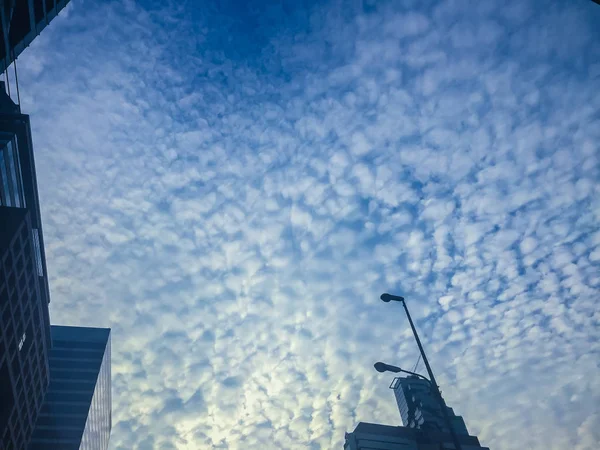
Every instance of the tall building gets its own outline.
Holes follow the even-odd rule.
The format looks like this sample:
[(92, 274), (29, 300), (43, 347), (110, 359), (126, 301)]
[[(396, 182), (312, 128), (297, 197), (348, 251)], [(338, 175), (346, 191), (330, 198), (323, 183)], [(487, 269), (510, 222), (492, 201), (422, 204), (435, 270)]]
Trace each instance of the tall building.
[(106, 450), (111, 428), (111, 352), (110, 329), (58, 326), (51, 326), (52, 346), (49, 359), (50, 371), (50, 385), (37, 421), (29, 449), (34, 450)]
[[(31, 133), (29, 119), (11, 99), (10, 84), (0, 83), (0, 450), (51, 449), (71, 449), (91, 450), (107, 448), (111, 425), (110, 364), (110, 330), (70, 327), (50, 327), (48, 306), (50, 299)], [(33, 40), (66, 5), (69, 0), (0, 0), (0, 72), (4, 72), (7, 83), (10, 78), (7, 69)], [(18, 98), (16, 63), (13, 67)]]
[[(360, 422), (353, 432), (345, 434), (344, 450), (447, 450), (454, 449), (451, 436), (447, 433), (425, 432), (421, 430), (406, 427), (392, 426)], [(482, 447), (476, 436), (460, 435), (458, 438), (463, 450), (489, 450), (489, 448)]]
[[(440, 404), (432, 394), (429, 382), (413, 375), (404, 378), (396, 377), (390, 386), (394, 393), (404, 427), (419, 429), (427, 431), (450, 433), (449, 432)], [(461, 416), (456, 416), (452, 408), (447, 408), (447, 413), (455, 433), (459, 435), (469, 435), (464, 421)]]
[(19, 109), (5, 93), (4, 86), (0, 81), (0, 449), (24, 449), (29, 440), (49, 382), (48, 354), (51, 343), (48, 305), (50, 299), (41, 220), (29, 117), (20, 113)]
[(33, 40), (67, 4), (70, 0), (1, 0), (0, 5), (0, 72), (4, 72), (8, 66), (12, 63)]
[[(392, 426), (360, 422), (354, 431), (345, 435), (344, 450), (444, 450), (455, 449), (453, 437), (442, 413), (441, 407), (434, 397), (429, 382), (413, 375), (404, 378), (396, 377), (390, 386), (394, 393), (402, 421), (404, 426)], [(456, 416), (451, 408), (447, 408), (451, 425), (457, 440), (463, 450), (490, 450), (481, 446), (476, 436), (470, 436), (465, 423), (461, 416)]]

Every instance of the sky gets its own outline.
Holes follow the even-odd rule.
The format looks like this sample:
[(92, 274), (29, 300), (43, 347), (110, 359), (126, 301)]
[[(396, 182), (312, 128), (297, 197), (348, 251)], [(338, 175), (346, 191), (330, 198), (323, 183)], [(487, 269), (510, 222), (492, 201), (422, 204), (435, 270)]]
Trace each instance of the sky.
[(51, 321), (55, 324), (112, 327), (112, 449), (341, 449), (345, 433), (362, 421), (401, 426), (388, 374), (375, 373), (372, 364), (378, 360), (413, 369), (419, 353), (400, 305), (378, 300), (383, 291), (405, 296), (447, 403), (464, 417), (469, 431), (493, 450), (596, 450), (600, 437), (600, 227), (600, 6), (590, 1), (263, 1), (73, 1), (17, 60), (22, 108), (31, 118), (51, 293)]

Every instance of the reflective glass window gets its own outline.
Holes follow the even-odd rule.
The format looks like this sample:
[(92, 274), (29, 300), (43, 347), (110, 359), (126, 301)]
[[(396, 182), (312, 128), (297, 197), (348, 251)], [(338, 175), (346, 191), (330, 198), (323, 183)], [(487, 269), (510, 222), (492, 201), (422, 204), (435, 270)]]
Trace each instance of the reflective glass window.
[(0, 203), (1, 206), (13, 206), (11, 200), (12, 196), (10, 192), (8, 172), (3, 154), (3, 152), (0, 152), (0, 186), (1, 190)]
[(23, 191), (23, 185), (21, 169), (16, 138), (14, 136), (2, 142), (0, 149), (0, 189), (3, 193), (0, 196), (0, 205), (16, 207), (25, 207), (25, 203)]

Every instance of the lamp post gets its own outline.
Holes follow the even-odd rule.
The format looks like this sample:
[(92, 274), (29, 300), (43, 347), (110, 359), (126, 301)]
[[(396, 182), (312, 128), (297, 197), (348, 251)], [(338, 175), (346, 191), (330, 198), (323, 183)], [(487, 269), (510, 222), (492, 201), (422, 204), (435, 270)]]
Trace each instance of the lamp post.
[[(448, 428), (450, 433), (456, 450), (462, 450), (461, 445), (452, 425), (447, 411), (447, 407), (438, 386), (420, 340), (416, 329), (409, 312), (404, 297), (385, 293), (380, 296), (382, 301), (387, 303), (391, 301), (396, 301), (402, 303), (420, 352), (421, 356), (426, 367), (433, 395), (437, 399), (439, 403)], [(397, 367), (381, 363), (376, 363), (375, 369), (381, 372), (387, 371), (396, 372), (408, 372)]]

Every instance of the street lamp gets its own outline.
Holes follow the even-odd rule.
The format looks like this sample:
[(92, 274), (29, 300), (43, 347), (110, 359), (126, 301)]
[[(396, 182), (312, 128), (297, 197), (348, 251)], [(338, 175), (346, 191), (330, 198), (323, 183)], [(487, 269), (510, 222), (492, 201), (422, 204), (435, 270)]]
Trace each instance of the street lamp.
[[(447, 407), (442, 397), (438, 386), (420, 340), (416, 329), (409, 312), (404, 297), (385, 293), (380, 296), (381, 301), (388, 303), (391, 301), (396, 301), (402, 303), (416, 341), (420, 351), (421, 356), (426, 367), (433, 395), (438, 401), (441, 407), (446, 423), (451, 435), (456, 450), (463, 450), (452, 425), (447, 411)], [(397, 373), (405, 371), (395, 366), (388, 365), (384, 363), (376, 363), (375, 368), (380, 372), (389, 371)]]
[(414, 372), (405, 370), (399, 367), (391, 365), (382, 362), (378, 362), (374, 364), (374, 368), (380, 373), (387, 372), (400, 373), (404, 373), (412, 375), (422, 379), (431, 385), (431, 381), (422, 375)]

